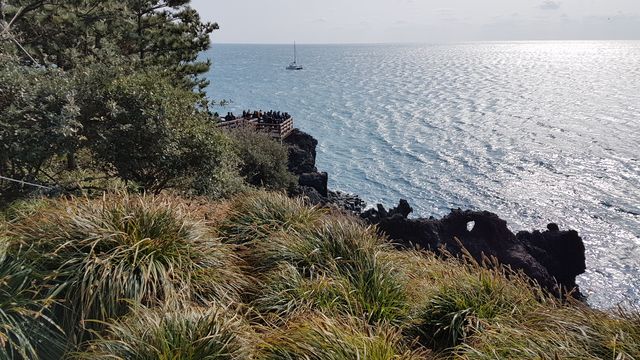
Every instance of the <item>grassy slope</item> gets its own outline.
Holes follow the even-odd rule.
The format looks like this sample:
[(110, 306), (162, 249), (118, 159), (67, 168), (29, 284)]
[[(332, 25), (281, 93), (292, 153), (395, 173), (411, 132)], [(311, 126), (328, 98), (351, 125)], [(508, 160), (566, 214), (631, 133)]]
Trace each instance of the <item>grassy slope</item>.
[[(308, 207), (302, 202), (275, 193), (255, 192), (226, 202), (210, 203), (205, 200), (160, 196), (110, 195), (100, 199), (44, 200), (13, 206), (0, 223), (0, 238), (5, 249), (0, 269), (22, 269), (13, 281), (1, 273), (0, 358), (12, 358), (18, 348), (30, 349), (29, 358), (37, 354), (41, 336), (65, 330), (68, 357), (83, 359), (337, 359), (584, 359), (640, 359), (640, 315), (636, 312), (602, 312), (577, 304), (563, 304), (530, 286), (522, 276), (503, 269), (484, 269), (469, 260), (435, 258), (432, 254), (398, 250), (356, 219), (324, 209)], [(25, 310), (11, 306), (19, 298)], [(43, 353), (42, 358), (57, 358), (56, 353)]]

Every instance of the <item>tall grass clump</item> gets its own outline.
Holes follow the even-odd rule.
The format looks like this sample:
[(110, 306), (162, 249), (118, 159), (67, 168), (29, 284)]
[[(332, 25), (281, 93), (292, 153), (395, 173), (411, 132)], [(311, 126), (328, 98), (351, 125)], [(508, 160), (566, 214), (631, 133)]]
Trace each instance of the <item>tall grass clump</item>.
[(10, 222), (14, 222), (20, 218), (33, 214), (44, 208), (50, 203), (46, 198), (33, 197), (35, 198), (28, 198), (15, 201), (9, 204), (4, 208), (0, 208), (0, 222), (4, 223), (7, 228)]
[(75, 359), (91, 360), (95, 359), (148, 360), (164, 359), (171, 360), (236, 360), (245, 359), (249, 360), (254, 358), (255, 334), (242, 318), (229, 309), (215, 306), (205, 309), (194, 308), (180, 309), (171, 309), (159, 308), (154, 310), (138, 309), (121, 321), (109, 325), (104, 336), (91, 342), (86, 352), (74, 355)]
[(325, 211), (319, 208), (307, 206), (302, 199), (292, 199), (283, 194), (257, 191), (234, 198), (231, 202), (227, 219), (219, 227), (221, 234), (226, 237), (226, 242), (238, 244), (243, 244), (253, 241), (265, 240), (273, 233), (279, 231), (287, 231), (308, 228), (325, 215)]
[(50, 317), (50, 307), (52, 303), (51, 297), (40, 297), (30, 286), (35, 277), (31, 269), (22, 262), (6, 256), (3, 251), (0, 255), (0, 359), (54, 359), (61, 356), (64, 348), (64, 338), (60, 330)]
[(285, 263), (298, 281), (289, 281), (280, 275), (280, 280), (268, 279), (265, 292), (258, 297), (260, 303), (265, 303), (265, 299), (273, 299), (273, 295), (282, 295), (281, 300), (287, 299), (286, 304), (301, 301), (308, 304), (310, 295), (317, 295), (322, 297), (309, 302), (317, 304), (328, 304), (324, 297), (329, 296), (332, 309), (341, 308), (344, 312), (354, 315), (363, 316), (372, 323), (383, 321), (397, 322), (403, 317), (405, 310), (405, 295), (403, 285), (397, 281), (392, 264), (380, 261), (378, 257), (381, 251), (388, 248), (383, 239), (376, 234), (374, 229), (365, 227), (357, 220), (338, 215), (328, 216), (307, 228), (272, 234), (267, 241), (258, 241), (253, 243), (247, 257), (250, 264), (256, 268), (257, 272), (269, 274), (271, 270), (281, 268)]
[(125, 195), (121, 196), (109, 196), (94, 200), (78, 199), (52, 201), (49, 206), (12, 224), (9, 234), (13, 243), (12, 250), (21, 249), (24, 258), (34, 264), (40, 272), (48, 274), (41, 286), (59, 288), (61, 305), (57, 314), (70, 333), (80, 333), (86, 328), (100, 325), (90, 320), (101, 321), (126, 314), (131, 303), (153, 305), (177, 298), (204, 304), (214, 301), (234, 301), (246, 283), (246, 277), (242, 275), (231, 247), (212, 235), (209, 229), (193, 220), (182, 206), (180, 199), (171, 197)]
[(332, 318), (322, 315), (308, 314), (292, 320), (284, 326), (265, 335), (264, 342), (261, 349), (261, 358), (267, 360), (292, 360), (296, 359), (319, 360), (352, 360), (356, 359), (379, 360), (408, 360), (427, 359), (431, 358), (428, 351), (423, 348), (410, 350), (398, 330), (388, 325), (372, 326), (359, 319), (351, 317)]
[(441, 273), (442, 279), (432, 279), (437, 286), (414, 317), (414, 325), (408, 330), (412, 335), (417, 336), (422, 344), (440, 351), (451, 348), (464, 342), (471, 336), (484, 331), (503, 319), (523, 319), (526, 314), (536, 309), (545, 298), (540, 289), (530, 285), (529, 280), (520, 275), (500, 267), (489, 269), (480, 266), (472, 261), (450, 259), (445, 261), (449, 266), (449, 273)]
[(291, 317), (313, 310), (319, 311), (325, 314), (338, 314), (346, 312), (347, 303), (345, 296), (349, 294), (350, 285), (342, 278), (337, 279), (321, 272), (304, 274), (296, 267), (288, 263), (283, 263), (277, 268), (272, 270), (263, 277), (256, 292), (256, 296), (250, 303), (252, 308), (270, 323), (280, 323)]
[(259, 270), (266, 271), (283, 262), (289, 263), (304, 271), (310, 271), (320, 269), (329, 269), (342, 272), (352, 271), (354, 267), (366, 266), (373, 262), (377, 251), (384, 247), (384, 242), (375, 232), (372, 228), (367, 228), (356, 220), (337, 215), (324, 217), (306, 227), (282, 231), (272, 232), (266, 241), (258, 240), (251, 242), (252, 248), (249, 258), (250, 263)]
[(582, 304), (558, 304), (541, 306), (530, 312), (523, 319), (506, 318), (481, 332), (477, 333), (467, 341), (454, 349), (455, 354), (464, 359), (490, 359), (501, 358), (534, 359), (582, 359), (586, 360), (607, 359), (631, 360), (640, 358), (640, 324), (637, 311), (623, 310), (612, 312), (604, 312), (589, 308)]

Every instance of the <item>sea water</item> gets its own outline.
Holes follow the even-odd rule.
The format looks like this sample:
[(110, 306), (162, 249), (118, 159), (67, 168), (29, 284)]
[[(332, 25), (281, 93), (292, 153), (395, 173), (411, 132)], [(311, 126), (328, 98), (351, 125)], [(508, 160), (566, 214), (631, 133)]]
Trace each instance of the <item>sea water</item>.
[(418, 216), (443, 216), (453, 208), (488, 210), (507, 220), (512, 231), (542, 229), (550, 222), (557, 222), (562, 229), (576, 229), (586, 243), (588, 271), (577, 280), (592, 305), (608, 309), (623, 301), (640, 302), (640, 42), (495, 42), (442, 45), (298, 45), (298, 62), (305, 67), (303, 71), (285, 71), (293, 55), (292, 45), (215, 45), (205, 56), (213, 60), (208, 93), (214, 99), (232, 101), (227, 107), (215, 109), (221, 113), (254, 109), (287, 111), (294, 116), (296, 126), (319, 140), (317, 166), (330, 174), (330, 188), (360, 194), (369, 204), (395, 205), (400, 198), (408, 199)]

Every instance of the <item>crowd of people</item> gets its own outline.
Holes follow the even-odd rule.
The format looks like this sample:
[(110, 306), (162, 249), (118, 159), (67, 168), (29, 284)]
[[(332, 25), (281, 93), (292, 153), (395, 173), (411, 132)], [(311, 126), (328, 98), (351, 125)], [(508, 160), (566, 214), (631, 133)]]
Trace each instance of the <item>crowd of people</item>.
[[(262, 110), (258, 111), (248, 111), (243, 111), (241, 117), (236, 116), (233, 112), (228, 112), (225, 116), (221, 117), (222, 120), (227, 121), (231, 121), (239, 119), (247, 119), (245, 120), (257, 119), (258, 123), (273, 124), (281, 124), (292, 117), (288, 112), (272, 111), (263, 112)], [(216, 113), (215, 116), (219, 117), (219, 114)]]

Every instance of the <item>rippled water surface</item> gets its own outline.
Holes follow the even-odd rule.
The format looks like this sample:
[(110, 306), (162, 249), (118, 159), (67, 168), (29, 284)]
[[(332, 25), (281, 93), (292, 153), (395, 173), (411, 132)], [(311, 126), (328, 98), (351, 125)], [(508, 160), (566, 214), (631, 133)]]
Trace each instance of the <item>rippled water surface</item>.
[(607, 308), (625, 299), (640, 300), (640, 42), (521, 42), (447, 45), (298, 46), (298, 56), (306, 70), (297, 72), (284, 70), (292, 54), (290, 46), (218, 45), (206, 55), (214, 60), (209, 93), (213, 98), (234, 101), (225, 111), (243, 109), (276, 109), (293, 113), (297, 126), (319, 139), (318, 167), (330, 173), (330, 187), (359, 194), (368, 202), (392, 205), (400, 198), (408, 198), (419, 216), (441, 216), (456, 207), (494, 211), (509, 222), (511, 230), (542, 229), (551, 221), (578, 230), (586, 242), (588, 272), (578, 280), (593, 305)]

